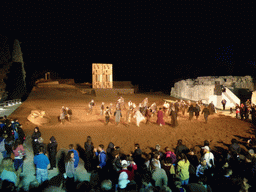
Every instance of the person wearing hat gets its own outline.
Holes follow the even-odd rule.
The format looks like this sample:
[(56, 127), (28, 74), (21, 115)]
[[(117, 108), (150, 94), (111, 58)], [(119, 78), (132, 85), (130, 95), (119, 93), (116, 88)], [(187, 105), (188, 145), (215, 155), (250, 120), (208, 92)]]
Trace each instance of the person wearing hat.
[(127, 168), (128, 168), (128, 162), (126, 160), (122, 160), (121, 162), (122, 170), (118, 172), (120, 173), (118, 179), (118, 188), (122, 190), (124, 190), (127, 186), (128, 183), (130, 183), (130, 180), (128, 179), (130, 172)]
[(209, 148), (208, 146), (204, 146), (203, 148), (202, 146), (203, 154), (204, 154), (201, 160), (201, 162), (205, 160), (206, 160), (206, 162), (210, 168), (213, 166), (214, 166), (214, 157), (213, 153), (211, 153)]

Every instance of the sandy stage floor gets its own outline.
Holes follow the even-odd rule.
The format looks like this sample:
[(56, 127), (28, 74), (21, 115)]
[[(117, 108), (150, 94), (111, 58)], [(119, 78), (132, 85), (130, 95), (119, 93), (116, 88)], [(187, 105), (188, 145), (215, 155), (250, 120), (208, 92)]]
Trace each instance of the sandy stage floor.
[[(55, 136), (59, 145), (58, 148), (68, 148), (69, 144), (73, 143), (74, 145), (78, 144), (83, 147), (87, 136), (91, 136), (95, 147), (96, 145), (103, 144), (107, 147), (109, 142), (113, 142), (116, 146), (120, 146), (123, 153), (130, 153), (134, 148), (134, 143), (139, 143), (143, 151), (150, 152), (150, 148), (155, 146), (156, 144), (160, 144), (163, 150), (167, 146), (175, 148), (178, 139), (183, 139), (184, 143), (188, 147), (201, 146), (205, 140), (209, 140), (211, 148), (217, 150), (226, 149), (232, 138), (236, 138), (243, 144), (254, 132), (251, 124), (234, 118), (222, 115), (219, 113), (209, 116), (208, 124), (205, 124), (202, 116), (199, 117), (199, 120), (194, 119), (191, 121), (188, 120), (188, 113), (184, 116), (179, 115), (178, 120), (179, 125), (175, 128), (171, 127), (168, 123), (170, 119), (166, 117), (167, 125), (161, 127), (155, 124), (157, 118), (153, 117), (151, 124), (147, 125), (142, 121), (140, 128), (135, 125), (135, 118), (130, 125), (125, 121), (126, 111), (122, 111), (123, 115), (121, 122), (117, 127), (114, 123), (114, 117), (111, 117), (110, 125), (104, 126), (104, 117), (99, 115), (101, 102), (105, 102), (105, 106), (108, 106), (110, 102), (116, 103), (118, 96), (107, 97), (97, 97), (89, 95), (84, 95), (76, 89), (52, 88), (36, 88), (31, 93), (27, 100), (9, 117), (17, 119), (23, 124), (23, 128), (27, 136), (31, 135), (36, 125), (27, 120), (27, 116), (30, 114), (31, 110), (43, 110), (51, 118), (50, 123), (39, 127), (45, 142), (48, 143), (51, 136)], [(149, 104), (156, 102), (159, 107), (164, 103), (163, 99), (174, 99), (167, 95), (153, 93), (151, 94), (122, 95), (126, 103), (130, 100), (138, 105), (145, 97), (149, 97)], [(58, 117), (62, 106), (71, 108), (73, 112), (73, 117), (72, 122), (67, 122), (62, 126), (58, 121)], [(92, 98), (96, 104), (94, 114), (87, 116), (88, 104)]]

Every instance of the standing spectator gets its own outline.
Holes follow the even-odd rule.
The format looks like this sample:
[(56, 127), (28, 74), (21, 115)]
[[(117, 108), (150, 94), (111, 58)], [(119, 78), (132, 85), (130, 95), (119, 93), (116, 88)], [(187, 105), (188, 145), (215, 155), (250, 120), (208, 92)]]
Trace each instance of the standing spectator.
[(223, 110), (225, 110), (225, 106), (227, 101), (224, 99), (222, 99), (221, 103), (223, 107)]
[(207, 160), (206, 161), (206, 162), (211, 169), (214, 165), (214, 156), (210, 151), (209, 147), (207, 146), (203, 146), (205, 147), (202, 147), (204, 155), (203, 156), (201, 159), (201, 161)]
[(161, 168), (160, 155), (158, 151), (154, 153), (153, 156), (151, 163), (154, 163), (154, 166), (159, 166), (157, 167)]
[(0, 139), (0, 151), (2, 154), (3, 158), (6, 158), (7, 156), (7, 151), (5, 147), (5, 139), (1, 134)]
[(118, 125), (120, 122), (122, 115), (120, 108), (117, 108), (115, 112), (114, 113), (116, 125)]
[(176, 173), (177, 171), (177, 176), (180, 180), (182, 185), (188, 185), (189, 181), (189, 167), (190, 163), (185, 154), (183, 153), (182, 153), (178, 156), (179, 162), (178, 160), (177, 166)]
[(164, 169), (160, 168), (159, 167), (157, 163), (158, 162), (152, 162), (152, 179), (154, 182), (154, 186), (156, 187), (160, 187), (167, 186), (168, 184), (168, 178), (166, 173)]
[(26, 138), (26, 136), (22, 128), (22, 127), (21, 123), (17, 128), (18, 135), (19, 137), (19, 139), (23, 144)]
[(129, 170), (127, 169), (128, 165), (128, 162), (126, 160), (122, 160), (121, 162), (122, 170), (120, 172), (118, 179), (118, 187), (120, 190), (121, 191), (125, 191), (125, 187), (126, 188), (128, 183), (130, 183), (130, 180), (128, 178)]
[(41, 138), (41, 132), (40, 132), (38, 127), (36, 127), (35, 126), (34, 131), (32, 135), (32, 144), (34, 155), (35, 155), (39, 152), (37, 151), (38, 149), (39, 144), (38, 140), (40, 136)]
[(237, 140), (236, 139), (232, 139), (231, 142), (232, 143), (229, 147), (229, 154), (231, 158), (235, 160), (236, 159), (238, 159), (240, 154), (241, 154), (241, 147), (239, 145)]
[(4, 181), (5, 180), (6, 180), (13, 183), (16, 187), (19, 185), (20, 179), (20, 175), (21, 169), (17, 169), (19, 170), (17, 171), (16, 172), (13, 164), (13, 160), (9, 157), (5, 158), (4, 158), (1, 163), (0, 168), (0, 180)]
[(106, 154), (104, 150), (104, 146), (105, 145), (101, 144), (97, 147), (99, 148), (94, 148), (95, 155), (99, 158), (99, 163), (97, 167), (97, 168), (101, 168), (102, 169), (106, 164)]
[(166, 147), (165, 150), (166, 151), (165, 155), (165, 159), (168, 158), (172, 159), (171, 160), (171, 163), (174, 164), (176, 163), (177, 159), (175, 153), (171, 151), (172, 150), (168, 147)]
[(39, 154), (34, 157), (34, 163), (36, 167), (36, 178), (39, 183), (41, 183), (47, 180), (48, 180), (48, 176), (47, 167), (50, 163), (49, 159), (48, 158), (43, 152), (43, 147), (40, 147), (39, 150)]
[(140, 162), (141, 164), (142, 156), (141, 158), (142, 154), (142, 149), (141, 151), (140, 146), (137, 142), (134, 146), (135, 149), (133, 153), (132, 154), (133, 159), (137, 165), (141, 165)]
[(92, 166), (93, 168), (92, 163), (94, 154), (93, 153), (94, 148), (92, 140), (90, 136), (87, 136), (87, 140), (84, 145), (85, 151), (85, 157), (86, 157), (85, 159), (84, 166), (87, 171), (87, 172), (91, 172), (92, 170)]
[(207, 123), (209, 114), (210, 114), (210, 112), (208, 108), (209, 107), (204, 106), (204, 108), (202, 112), (202, 114), (204, 114), (205, 123)]
[(236, 117), (237, 119), (241, 119), (240, 107), (237, 103), (235, 108), (236, 110)]
[(157, 145), (156, 143), (155, 148), (153, 153), (158, 152), (160, 155), (160, 159), (161, 161), (164, 157), (164, 153), (161, 151), (161, 147), (158, 143)]
[(70, 108), (66, 107), (66, 112), (68, 119), (69, 123), (70, 121), (71, 123), (72, 111)]
[(199, 177), (203, 175), (204, 175), (205, 170), (209, 169), (209, 167), (206, 161), (207, 160), (205, 160), (201, 161), (201, 162), (197, 167), (196, 172), (196, 176)]
[(47, 150), (47, 146), (44, 142), (44, 139), (41, 137), (38, 138), (38, 142), (39, 144), (37, 146), (37, 150), (36, 150), (38, 154), (38, 152), (40, 147), (43, 147), (43, 153), (46, 154)]
[(157, 113), (157, 124), (161, 126), (166, 124), (165, 123), (165, 122), (163, 118), (164, 118), (164, 114), (161, 107), (160, 109), (159, 107), (159, 111)]
[(75, 163), (75, 159), (74, 156), (75, 158), (74, 152), (70, 150), (70, 152), (69, 150), (65, 160), (65, 171), (67, 178), (74, 180), (75, 178), (75, 171), (76, 171), (74, 163)]
[(69, 151), (73, 151), (74, 155), (75, 162), (74, 163), (74, 168), (76, 169), (78, 166), (79, 160), (79, 156), (78, 152), (74, 149), (74, 145), (72, 144), (70, 144), (69, 147)]
[(16, 171), (21, 167), (22, 172), (23, 170), (23, 158), (25, 155), (25, 151), (22, 144), (20, 140), (16, 140), (13, 147), (14, 159), (14, 167)]
[(177, 158), (181, 153), (187, 154), (189, 151), (189, 149), (183, 144), (181, 139), (179, 139), (177, 143), (177, 145), (175, 149), (175, 154)]
[(54, 136), (53, 135), (50, 139), (50, 143), (47, 145), (47, 149), (49, 157), (50, 163), (50, 169), (48, 170), (53, 170), (53, 168), (56, 168), (56, 162), (57, 148), (58, 144)]

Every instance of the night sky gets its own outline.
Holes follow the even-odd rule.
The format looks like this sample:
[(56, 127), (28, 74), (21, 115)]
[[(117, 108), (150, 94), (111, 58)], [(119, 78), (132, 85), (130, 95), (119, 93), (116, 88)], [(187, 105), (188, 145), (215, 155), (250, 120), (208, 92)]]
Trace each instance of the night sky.
[(112, 63), (114, 73), (113, 77), (115, 81), (130, 81), (134, 84), (138, 84), (146, 89), (160, 90), (169, 92), (174, 82), (181, 79), (194, 78), (198, 76), (218, 75), (256, 75), (255, 73), (254, 22), (255, 11), (253, 1), (236, 1), (232, 0), (222, 1), (160, 1), (110, 1), (63, 1), (37, 1), (13, 3), (1, 2), (1, 6), (4, 10), (1, 14), (1, 34), (20, 41), (26, 71), (37, 73), (47, 70), (55, 71), (63, 78), (74, 78), (76, 82), (91, 82), (91, 63)]

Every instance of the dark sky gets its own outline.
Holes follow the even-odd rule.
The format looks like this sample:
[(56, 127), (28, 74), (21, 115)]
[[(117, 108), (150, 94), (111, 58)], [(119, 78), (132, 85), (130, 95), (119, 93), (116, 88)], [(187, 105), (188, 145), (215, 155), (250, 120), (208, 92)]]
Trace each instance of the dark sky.
[(114, 80), (119, 81), (126, 80), (145, 85), (151, 88), (160, 89), (165, 85), (169, 91), (173, 82), (178, 79), (194, 78), (198, 76), (215, 75), (254, 75), (255, 62), (254, 33), (254, 1), (236, 1), (232, 0), (220, 1), (154, 1), (150, 0), (144, 1), (93, 1), (63, 1), (37, 1), (13, 3), (2, 2), (1, 5), (4, 10), (1, 14), (1, 33), (16, 38), (22, 43), (21, 48), (24, 55), (23, 58), (26, 63), (26, 70), (54, 70), (63, 78), (73, 78), (77, 81), (84, 82), (91, 81), (91, 63), (113, 63)]

